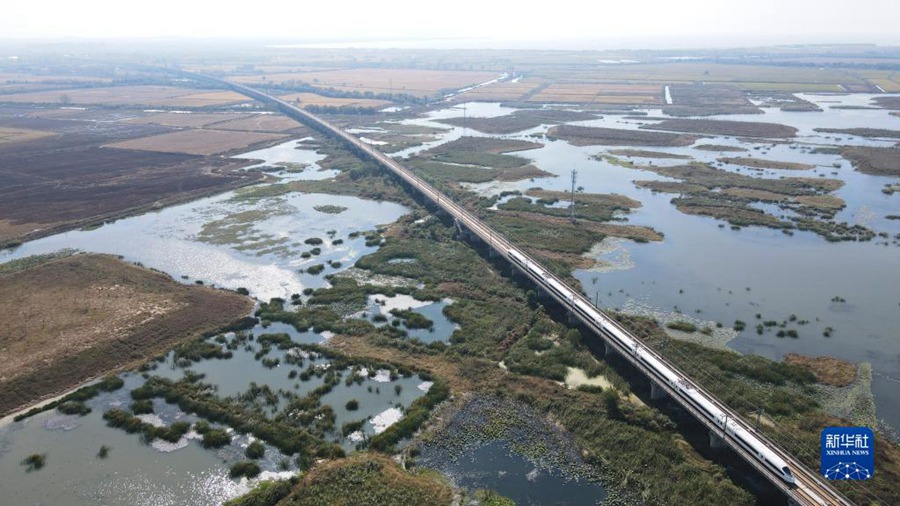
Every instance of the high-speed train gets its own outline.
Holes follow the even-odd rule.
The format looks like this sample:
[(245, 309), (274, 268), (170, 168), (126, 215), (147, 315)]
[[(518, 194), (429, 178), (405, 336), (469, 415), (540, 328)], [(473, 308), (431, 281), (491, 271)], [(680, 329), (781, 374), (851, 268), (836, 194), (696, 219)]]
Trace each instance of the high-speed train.
[(508, 249), (508, 258), (527, 272), (543, 280), (546, 286), (575, 311), (601, 329), (605, 335), (626, 349), (656, 375), (656, 381), (663, 381), (714, 424), (720, 428), (746, 451), (786, 482), (792, 485), (797, 482), (786, 462), (764, 444), (754, 435), (744, 429), (719, 408), (703, 393), (694, 388), (674, 371), (638, 342), (630, 337), (595, 308), (576, 296), (574, 291), (543, 271), (539, 266), (514, 249)]

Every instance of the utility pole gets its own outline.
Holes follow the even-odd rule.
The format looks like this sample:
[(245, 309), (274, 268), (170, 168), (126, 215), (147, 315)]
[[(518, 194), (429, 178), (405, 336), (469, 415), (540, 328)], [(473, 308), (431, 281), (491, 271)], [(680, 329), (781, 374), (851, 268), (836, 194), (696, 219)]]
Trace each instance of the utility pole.
[(463, 107), (464, 116), (463, 119), (463, 127), (464, 131), (463, 132), (463, 136), (466, 136), (467, 130), (467, 106), (464, 102)]
[(576, 216), (576, 207), (575, 197), (577, 174), (577, 170), (573, 168), (571, 174), (571, 220), (574, 224), (577, 221)]

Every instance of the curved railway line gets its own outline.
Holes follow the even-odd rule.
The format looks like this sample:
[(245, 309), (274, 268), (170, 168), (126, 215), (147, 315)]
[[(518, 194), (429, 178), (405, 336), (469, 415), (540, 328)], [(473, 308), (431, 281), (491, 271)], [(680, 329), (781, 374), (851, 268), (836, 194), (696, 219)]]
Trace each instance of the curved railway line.
[[(343, 141), (359, 156), (370, 159), (393, 173), (434, 203), (462, 226), (507, 259), (567, 309), (585, 325), (650, 379), (653, 384), (677, 402), (710, 430), (710, 434), (720, 438), (786, 495), (794, 505), (841, 506), (853, 504), (821, 476), (809, 469), (797, 459), (747, 422), (740, 415), (682, 372), (673, 364), (592, 304), (590, 300), (568, 286), (519, 248), (482, 222), (475, 216), (396, 161), (352, 135), (314, 115), (277, 98), (249, 87), (207, 76), (186, 72), (180, 72), (187, 77), (224, 84), (237, 92), (260, 101), (318, 131)], [(790, 484), (732, 435), (736, 426), (753, 437), (770, 452), (788, 464), (795, 482)], [(687, 388), (693, 389), (710, 404), (725, 414), (724, 423), (718, 424), (689, 401), (683, 392)], [(628, 337), (636, 343), (636, 348), (631, 350), (621, 344), (617, 333)], [(585, 317), (584, 310), (576, 309), (578, 304), (587, 304), (600, 318)], [(522, 266), (520, 260), (512, 261), (514, 256), (519, 256), (528, 265), (538, 266), (542, 277)], [(672, 372), (678, 376), (680, 387), (676, 389), (664, 372)], [(648, 358), (652, 362), (663, 365), (662, 372), (656, 367), (647, 367)], [(552, 287), (554, 282), (569, 290), (564, 294)], [(643, 360), (639, 359), (636, 349), (640, 350)]]

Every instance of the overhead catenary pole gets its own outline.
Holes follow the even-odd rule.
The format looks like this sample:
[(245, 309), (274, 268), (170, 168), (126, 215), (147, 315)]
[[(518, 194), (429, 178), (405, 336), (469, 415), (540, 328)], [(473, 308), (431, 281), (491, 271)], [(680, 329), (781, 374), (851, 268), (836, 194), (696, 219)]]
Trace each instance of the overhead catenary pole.
[(574, 224), (576, 221), (576, 211), (575, 204), (576, 206), (575, 197), (577, 174), (577, 170), (573, 168), (571, 174), (571, 220)]

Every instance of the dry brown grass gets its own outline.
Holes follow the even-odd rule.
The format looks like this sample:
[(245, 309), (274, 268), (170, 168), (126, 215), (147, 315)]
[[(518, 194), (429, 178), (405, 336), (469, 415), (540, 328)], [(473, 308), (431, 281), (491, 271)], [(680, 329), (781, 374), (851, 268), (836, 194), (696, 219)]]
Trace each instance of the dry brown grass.
[(886, 92), (900, 92), (900, 82), (890, 79), (882, 78), (884, 79), (868, 79), (871, 83), (880, 87)]
[(250, 131), (248, 132), (283, 132), (301, 128), (301, 124), (285, 116), (273, 114), (255, 114), (243, 118), (216, 124), (215, 128), (221, 130)]
[(639, 105), (662, 104), (663, 88), (658, 85), (636, 84), (584, 83), (554, 83), (528, 99), (533, 102), (604, 103), (615, 104), (634, 104)]
[(130, 119), (128, 122), (138, 124), (155, 124), (176, 127), (188, 127), (193, 128), (202, 127), (217, 123), (249, 117), (245, 114), (223, 113), (192, 113), (188, 114), (180, 113), (158, 113), (142, 117)]
[(842, 198), (834, 195), (809, 195), (807, 196), (799, 196), (794, 199), (797, 202), (809, 207), (813, 207), (821, 209), (842, 209), (846, 204)]
[(813, 169), (817, 166), (810, 164), (792, 162), (787, 162), (761, 159), (746, 157), (722, 157), (717, 159), (720, 162), (739, 165), (747, 167), (762, 169), (795, 170), (808, 170)]
[(231, 293), (193, 285), (181, 285), (165, 275), (127, 264), (105, 255), (75, 255), (0, 277), (0, 321), (4, 321), (0, 344), (0, 413), (6, 413), (15, 408), (71, 387), (133, 361), (144, 359), (164, 351), (173, 344), (225, 325), (246, 315), (253, 305), (250, 299)]
[(397, 506), (430, 505), (454, 505), (454, 491), (442, 476), (437, 472), (424, 473), (419, 471), (409, 472), (399, 466), (397, 462), (386, 456), (361, 452), (347, 458), (322, 462), (311, 469), (295, 487), (290, 496), (278, 504), (326, 504), (338, 506), (354, 506), (366, 504), (392, 504)]
[(568, 125), (564, 124), (550, 128), (546, 134), (550, 137), (557, 137), (563, 139), (576, 146), (589, 146), (598, 145), (621, 146), (687, 146), (693, 144), (700, 136), (684, 134), (676, 134), (657, 132), (649, 132), (645, 130), (632, 130)]
[(890, 148), (855, 146), (847, 146), (842, 151), (842, 156), (850, 161), (857, 171), (872, 175), (891, 176), (900, 176), (900, 150), (896, 147)]
[(15, 94), (3, 96), (3, 101), (18, 103), (46, 103), (59, 104), (66, 103), (92, 105), (129, 105), (184, 107), (196, 107), (228, 104), (249, 101), (246, 97), (230, 91), (208, 90), (210, 91), (164, 86), (121, 86), (119, 87), (82, 88)]
[(11, 220), (0, 219), (0, 240), (3, 240), (20, 236), (41, 228), (37, 223), (29, 223), (15, 222)]
[(297, 103), (302, 107), (314, 106), (329, 107), (351, 107), (374, 108), (381, 108), (391, 105), (390, 101), (374, 99), (354, 98), (346, 98), (328, 97), (313, 93), (295, 93), (278, 97), (289, 102)]
[(397, 69), (358, 68), (327, 71), (303, 72), (235, 77), (234, 81), (242, 83), (282, 83), (290, 81), (309, 84), (321, 88), (333, 88), (344, 91), (357, 91), (362, 92), (407, 94), (417, 96), (432, 96), (444, 89), (458, 89), (488, 81), (497, 77), (497, 73), (487, 72)]
[(64, 97), (68, 97), (71, 103), (84, 104), (150, 104), (169, 99), (196, 93), (196, 91), (182, 88), (162, 86), (126, 86), (124, 87), (110, 87), (75, 89), (71, 89), (9, 95), (4, 97), (4, 101), (22, 103), (61, 103)]
[(230, 91), (211, 91), (202, 93), (193, 93), (188, 95), (175, 97), (165, 100), (160, 101), (157, 105), (172, 107), (202, 107), (228, 105), (237, 103), (248, 102), (249, 100), (246, 96)]
[[(641, 203), (624, 195), (591, 193), (578, 193), (577, 200), (582, 203), (590, 203), (602, 205), (608, 207), (623, 208), (632, 209), (641, 207)], [(571, 199), (571, 192), (560, 191), (531, 189), (526, 191), (526, 195), (539, 198), (566, 201)]]
[(857, 370), (856, 365), (843, 360), (832, 357), (825, 356), (815, 357), (806, 356), (794, 353), (787, 353), (782, 361), (788, 364), (797, 365), (805, 368), (812, 372), (816, 377), (818, 382), (823, 384), (841, 387), (847, 386), (851, 384), (855, 381)]
[(287, 136), (279, 134), (220, 130), (204, 130), (195, 129), (167, 133), (109, 144), (104, 147), (172, 153), (181, 153), (199, 155), (209, 155), (244, 149), (253, 145), (282, 139)]
[(107, 83), (112, 81), (112, 78), (97, 77), (89, 76), (55, 75), (38, 75), (10, 72), (0, 73), (0, 82), (33, 83), (53, 83), (66, 82), (70, 83), (77, 82), (88, 82)]
[(785, 138), (793, 138), (797, 132), (796, 128), (782, 124), (758, 122), (697, 119), (668, 119), (654, 125), (645, 125), (639, 128), (644, 129), (674, 131), (678, 132), (746, 137)]
[(805, 206), (825, 210), (838, 210), (843, 208), (846, 204), (842, 198), (834, 195), (815, 195), (793, 196), (763, 190), (733, 187), (723, 189), (721, 193), (736, 197), (767, 202), (795, 202)]
[[(790, 200), (790, 196), (778, 193), (762, 190), (748, 188), (732, 187), (721, 190), (722, 193), (728, 195), (742, 198), (767, 202), (780, 202)], [(704, 189), (707, 187), (700, 187)]]
[(455, 98), (456, 101), (516, 101), (521, 100), (529, 93), (541, 86), (544, 82), (540, 80), (528, 78), (515, 82), (504, 81), (475, 89), (462, 94)]
[(0, 127), (0, 144), (27, 141), (53, 135), (55, 135), (51, 132), (43, 131), (19, 128), (5, 127)]

